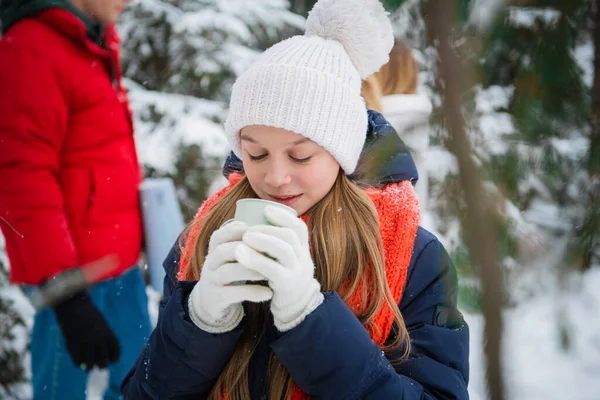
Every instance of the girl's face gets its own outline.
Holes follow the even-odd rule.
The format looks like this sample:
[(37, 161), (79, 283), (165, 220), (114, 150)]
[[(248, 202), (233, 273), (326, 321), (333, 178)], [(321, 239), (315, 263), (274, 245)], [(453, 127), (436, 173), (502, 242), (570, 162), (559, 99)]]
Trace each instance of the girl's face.
[(240, 133), (242, 159), (245, 173), (252, 188), (261, 199), (275, 201), (291, 207), (301, 216), (326, 195), (332, 187), (337, 177), (340, 167), (337, 161), (325, 149), (301, 135), (279, 128), (269, 127), (261, 125), (251, 125), (243, 128)]

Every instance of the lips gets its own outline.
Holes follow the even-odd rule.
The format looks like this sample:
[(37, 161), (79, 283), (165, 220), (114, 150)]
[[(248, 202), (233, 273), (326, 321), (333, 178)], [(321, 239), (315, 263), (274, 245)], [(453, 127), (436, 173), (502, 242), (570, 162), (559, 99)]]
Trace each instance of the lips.
[(287, 196), (271, 195), (269, 193), (270, 200), (289, 206), (296, 202), (301, 196), (303, 194), (295, 195), (285, 195)]

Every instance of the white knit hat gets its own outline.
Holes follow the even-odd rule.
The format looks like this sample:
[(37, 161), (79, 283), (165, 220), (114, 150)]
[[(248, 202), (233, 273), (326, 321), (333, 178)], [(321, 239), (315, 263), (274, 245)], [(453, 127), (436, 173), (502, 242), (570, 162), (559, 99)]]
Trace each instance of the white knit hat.
[(383, 7), (379, 0), (319, 0), (308, 15), (305, 34), (292, 37), (276, 44), (264, 52), (254, 64), (238, 78), (233, 86), (229, 112), (225, 125), (226, 134), (235, 153), (241, 158), (239, 131), (247, 125), (261, 125), (282, 128), (302, 135), (323, 147), (336, 159), (347, 175), (354, 171), (365, 140), (367, 128), (367, 110), (361, 94), (361, 80), (378, 70), (387, 62), (394, 41), (391, 24)]

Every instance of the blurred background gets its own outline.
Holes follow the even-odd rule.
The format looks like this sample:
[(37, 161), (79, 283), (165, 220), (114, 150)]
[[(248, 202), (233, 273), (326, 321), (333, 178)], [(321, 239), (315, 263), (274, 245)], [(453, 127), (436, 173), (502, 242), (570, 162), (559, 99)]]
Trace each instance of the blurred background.
[[(428, 175), (427, 201), (422, 210), (422, 224), (437, 235), (450, 252), (460, 276), (459, 304), (471, 329), (471, 399), (600, 399), (600, 134), (600, 2), (593, 0), (386, 0), (396, 35), (411, 48), (420, 70), (418, 93), (428, 96), (434, 108), (426, 128), (418, 133), (429, 137), (429, 147), (420, 154), (420, 174)], [(169, 177), (174, 181), (185, 221), (189, 221), (204, 199), (222, 185), (221, 168), (229, 150), (222, 128), (231, 86), (238, 75), (265, 49), (279, 40), (302, 32), (305, 19), (315, 0), (136, 0), (129, 6), (118, 26), (122, 41), (122, 65), (134, 115), (138, 151), (147, 177)], [(33, 310), (19, 288), (8, 285), (8, 264), (0, 237), (0, 398), (30, 398), (27, 332), (32, 323)], [(151, 316), (156, 317), (158, 293), (149, 286)], [(93, 399), (102, 378), (90, 382), (88, 397)], [(497, 379), (502, 380), (503, 394), (493, 388)], [(475, 211), (474, 203), (482, 207), (484, 214)], [(499, 347), (499, 357), (494, 358), (494, 345)], [(470, 145), (461, 146), (463, 135)]]

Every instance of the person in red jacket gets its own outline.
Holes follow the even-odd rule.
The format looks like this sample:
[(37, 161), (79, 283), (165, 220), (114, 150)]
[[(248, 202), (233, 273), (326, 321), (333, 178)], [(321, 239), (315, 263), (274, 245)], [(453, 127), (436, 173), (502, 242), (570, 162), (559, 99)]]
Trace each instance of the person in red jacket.
[(110, 379), (105, 398), (119, 398), (120, 383), (142, 348), (151, 330), (142, 271), (136, 267), (142, 245), (142, 224), (138, 190), (141, 175), (134, 142), (132, 119), (118, 61), (119, 42), (114, 25), (129, 0), (3, 0), (0, 4), (0, 19), (3, 35), (0, 41), (0, 226), (6, 239), (11, 281), (16, 284), (44, 286), (52, 278), (72, 268), (112, 255), (119, 259), (118, 267), (102, 278), (100, 282), (54, 306), (36, 313), (32, 335), (31, 352), (34, 399), (85, 399), (87, 372), (94, 367), (110, 369)]

